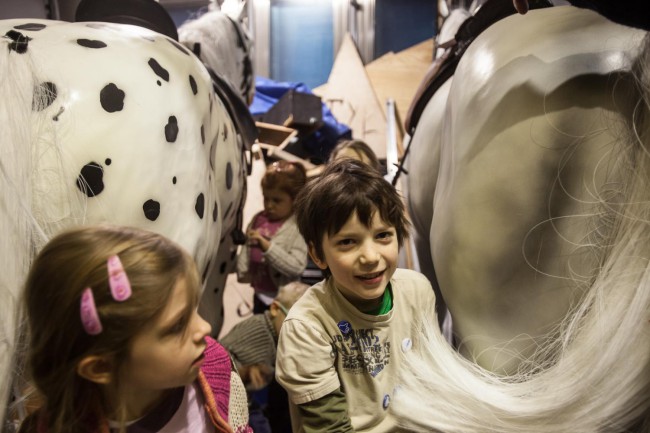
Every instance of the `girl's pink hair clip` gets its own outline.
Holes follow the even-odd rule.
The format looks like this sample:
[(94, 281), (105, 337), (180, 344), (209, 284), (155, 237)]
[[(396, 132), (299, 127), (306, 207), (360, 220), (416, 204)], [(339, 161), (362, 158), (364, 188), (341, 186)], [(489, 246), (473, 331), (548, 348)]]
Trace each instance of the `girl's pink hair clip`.
[(87, 286), (82, 293), (80, 308), (80, 314), (82, 325), (86, 333), (90, 335), (96, 335), (101, 333), (103, 329), (95, 305), (93, 293), (91, 288)]
[(116, 254), (108, 258), (107, 265), (109, 277), (109, 284), (112, 296), (115, 301), (122, 302), (130, 298), (132, 291), (130, 283), (126, 273), (120, 260)]
[[(113, 299), (118, 302), (122, 302), (130, 298), (132, 291), (130, 283), (122, 264), (118, 256), (114, 255), (107, 260), (108, 278), (108, 282)], [(96, 335), (101, 333), (103, 329), (96, 307), (93, 293), (91, 288), (87, 286), (82, 293), (80, 305), (80, 314), (82, 325), (86, 333), (90, 335)]]

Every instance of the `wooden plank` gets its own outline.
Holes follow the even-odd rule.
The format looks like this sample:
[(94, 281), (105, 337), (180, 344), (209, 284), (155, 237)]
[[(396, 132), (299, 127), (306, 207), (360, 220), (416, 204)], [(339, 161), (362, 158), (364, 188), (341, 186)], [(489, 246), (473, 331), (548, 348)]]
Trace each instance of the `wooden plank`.
[(418, 87), (433, 59), (433, 39), (428, 40), (397, 53), (389, 53), (367, 64), (365, 68), (375, 93), (383, 106), (387, 99), (391, 98), (395, 100), (400, 127), (403, 128), (403, 121), (406, 117), (408, 109)]
[(385, 158), (386, 129), (384, 105), (379, 103), (353, 40), (348, 33), (344, 38), (331, 71), (328, 82), (321, 97), (328, 106), (337, 120), (349, 126), (352, 130), (353, 138), (365, 141), (373, 150), (379, 158)]
[(258, 129), (259, 134), (258, 137), (258, 142), (261, 143), (275, 146), (283, 150), (297, 134), (297, 130), (293, 128), (257, 121), (255, 123)]

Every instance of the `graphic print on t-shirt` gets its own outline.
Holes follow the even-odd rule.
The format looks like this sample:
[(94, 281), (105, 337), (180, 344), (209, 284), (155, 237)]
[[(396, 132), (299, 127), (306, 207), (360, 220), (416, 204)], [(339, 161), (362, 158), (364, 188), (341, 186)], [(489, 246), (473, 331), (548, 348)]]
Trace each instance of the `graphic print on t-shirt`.
[(377, 376), (390, 362), (390, 342), (386, 341), (382, 342), (373, 329), (350, 329), (344, 334), (333, 335), (331, 343), (334, 352), (341, 357), (342, 367), (346, 372), (354, 374), (361, 374), (365, 373), (369, 374), (373, 377)]

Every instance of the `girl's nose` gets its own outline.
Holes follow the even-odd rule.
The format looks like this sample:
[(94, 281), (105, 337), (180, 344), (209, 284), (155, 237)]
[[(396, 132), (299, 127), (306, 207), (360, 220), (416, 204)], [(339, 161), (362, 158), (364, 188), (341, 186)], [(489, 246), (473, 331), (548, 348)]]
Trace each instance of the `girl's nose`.
[(203, 341), (203, 339), (211, 333), (211, 325), (206, 321), (195, 311), (196, 318), (195, 316), (195, 323), (194, 327), (193, 336), (194, 341), (198, 342)]

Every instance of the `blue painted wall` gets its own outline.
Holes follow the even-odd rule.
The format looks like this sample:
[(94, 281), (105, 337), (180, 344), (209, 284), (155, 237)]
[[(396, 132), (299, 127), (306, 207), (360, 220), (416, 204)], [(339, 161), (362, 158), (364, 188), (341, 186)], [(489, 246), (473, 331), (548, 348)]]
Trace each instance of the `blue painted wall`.
[(333, 45), (333, 14), (331, 0), (312, 0), (308, 2), (287, 0), (273, 0), (271, 4), (270, 78), (276, 81), (302, 82), (312, 89), (326, 82), (332, 67), (334, 58)]
[(376, 58), (390, 51), (397, 52), (433, 37), (437, 31), (436, 25), (437, 9), (436, 2), (432, 0), (376, 0), (375, 9), (375, 45), (374, 50)]
[[(332, 0), (271, 0), (270, 78), (276, 81), (300, 82), (312, 89), (319, 86), (327, 81), (336, 55), (333, 48), (333, 21)], [(430, 38), (436, 34), (436, 0), (375, 0), (375, 59), (390, 51), (397, 52)], [(207, 8), (167, 8), (177, 26), (203, 12)]]

